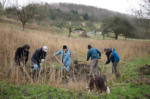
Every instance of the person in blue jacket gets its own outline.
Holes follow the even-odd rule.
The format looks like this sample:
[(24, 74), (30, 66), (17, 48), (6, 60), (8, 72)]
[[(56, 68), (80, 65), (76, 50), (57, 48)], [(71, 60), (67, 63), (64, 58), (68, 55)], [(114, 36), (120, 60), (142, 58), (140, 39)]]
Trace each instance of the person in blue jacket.
[(113, 48), (113, 50), (109, 48), (108, 49), (104, 49), (104, 51), (107, 57), (107, 60), (105, 64), (110, 64), (108, 63), (112, 62), (112, 73), (113, 73), (117, 76), (115, 77), (120, 77), (121, 75), (120, 76), (119, 65), (118, 66), (120, 59), (119, 55), (115, 52), (115, 48)]
[(98, 75), (98, 62), (101, 57), (101, 53), (98, 49), (94, 48), (93, 49), (91, 45), (88, 45), (87, 59), (87, 61), (91, 58), (90, 72), (89, 75), (93, 76), (94, 74), (94, 76), (97, 75)]
[(63, 45), (63, 48), (57, 52), (56, 52), (55, 56), (57, 56), (61, 54), (61, 62), (63, 66), (62, 67), (63, 72), (64, 70), (68, 72), (69, 72), (70, 68), (71, 60), (71, 54), (66, 45)]

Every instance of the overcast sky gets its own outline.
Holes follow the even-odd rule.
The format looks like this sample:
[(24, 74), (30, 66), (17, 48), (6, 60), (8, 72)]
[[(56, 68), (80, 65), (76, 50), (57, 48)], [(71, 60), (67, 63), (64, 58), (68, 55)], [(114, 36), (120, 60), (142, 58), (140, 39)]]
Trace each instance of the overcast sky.
[(131, 15), (131, 9), (139, 9), (139, 4), (140, 4), (142, 0), (18, 0), (19, 5), (26, 5), (28, 3), (36, 2), (40, 2), (55, 3), (61, 3), (59, 2), (64, 3), (70, 3), (81, 4), (93, 6), (100, 8), (103, 8), (111, 10), (120, 12), (125, 13), (130, 13)]

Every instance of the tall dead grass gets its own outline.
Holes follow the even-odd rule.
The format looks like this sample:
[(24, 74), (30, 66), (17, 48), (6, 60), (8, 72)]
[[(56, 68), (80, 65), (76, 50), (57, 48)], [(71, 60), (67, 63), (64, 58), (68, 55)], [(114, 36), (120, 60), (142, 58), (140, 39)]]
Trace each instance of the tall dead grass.
[[(8, 26), (1, 26), (0, 29), (0, 71), (3, 75), (3, 79), (6, 79), (7, 71), (8, 73), (8, 68), (13, 65), (13, 61), (15, 50), (19, 47), (25, 44), (29, 44), (31, 46), (29, 60), (29, 64), (31, 64), (31, 57), (35, 50), (40, 47), (44, 45), (46, 45), (49, 47), (46, 59), (50, 64), (49, 67), (53, 67), (54, 58), (53, 57), (53, 53), (61, 49), (62, 45), (66, 44), (71, 51), (72, 55), (72, 60), (77, 59), (86, 60), (87, 46), (89, 44), (90, 44), (102, 51), (103, 48), (115, 48), (119, 55), (121, 59), (121, 62), (128, 60), (134, 59), (136, 57), (140, 57), (148, 55), (150, 52), (150, 42), (142, 41), (134, 41), (114, 40), (104, 40), (84, 39), (80, 39), (82, 38), (76, 39), (64, 37), (58, 37), (51, 34), (47, 32), (44, 32), (32, 30), (28, 30), (25, 32), (18, 30), (13, 29)], [(37, 83), (46, 84), (57, 87), (63, 87), (78, 90), (83, 90), (85, 86), (85, 82), (81, 80), (82, 81), (73, 81), (71, 78), (68, 83), (63, 84), (61, 80), (62, 79), (56, 79), (56, 73), (59, 73), (55, 69), (51, 69), (50, 72), (49, 78), (47, 81), (46, 77), (46, 73), (45, 75), (41, 77), (40, 81), (35, 83)], [(20, 80), (16, 83), (19, 84), (24, 83), (22, 79), (22, 76), (20, 72), (18, 80), (19, 79)], [(105, 62), (105, 57), (103, 53), (101, 62)], [(14, 82), (15, 80), (15, 76), (10, 80), (9, 78), (9, 81)], [(11, 74), (14, 75), (16, 74)]]

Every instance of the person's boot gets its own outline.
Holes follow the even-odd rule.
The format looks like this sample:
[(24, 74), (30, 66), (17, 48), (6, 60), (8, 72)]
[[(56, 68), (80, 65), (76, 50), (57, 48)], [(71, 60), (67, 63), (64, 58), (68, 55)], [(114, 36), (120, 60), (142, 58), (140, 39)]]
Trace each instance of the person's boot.
[(116, 73), (116, 77), (119, 78), (121, 78), (121, 75), (118, 73)]

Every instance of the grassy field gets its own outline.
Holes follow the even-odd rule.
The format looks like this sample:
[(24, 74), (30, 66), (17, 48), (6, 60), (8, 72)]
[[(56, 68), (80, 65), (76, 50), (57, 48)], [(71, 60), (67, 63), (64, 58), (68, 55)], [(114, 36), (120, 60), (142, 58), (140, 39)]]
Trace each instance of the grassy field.
[[(140, 82), (125, 82), (126, 80), (133, 79), (137, 79), (138, 77), (137, 72), (138, 74), (137, 69), (145, 64), (150, 64), (150, 56), (143, 58), (138, 58), (134, 60), (123, 65), (121, 69), (122, 73), (124, 76), (122, 80), (118, 79), (119, 80), (115, 80), (115, 82), (111, 87), (111, 94), (107, 95), (103, 93), (103, 94), (98, 93), (94, 91), (88, 95), (86, 91), (80, 91), (70, 90), (62, 88), (51, 87), (46, 85), (39, 84), (31, 85), (14, 85), (9, 83), (5, 81), (0, 81), (0, 98), (3, 99), (149, 99), (150, 97), (150, 85), (145, 84)], [(146, 77), (144, 74), (143, 77)]]
[[(98, 40), (102, 38), (92, 36), (91, 38), (82, 38), (77, 36), (73, 34), (74, 38), (69, 38), (64, 35), (66, 34), (54, 34), (52, 30), (47, 30), (43, 31), (43, 27), (40, 31), (40, 28), (36, 29), (27, 28), (24, 32), (19, 25), (19, 23), (14, 23), (4, 22), (0, 24), (0, 60), (1, 58), (0, 67), (0, 78), (1, 82), (0, 85), (1, 89), (0, 98), (11, 99), (21, 98), (26, 99), (48, 99), (49, 95), (55, 99), (59, 99), (59, 96), (65, 97), (64, 99), (71, 97), (71, 96), (76, 99), (81, 95), (85, 99), (89, 98), (93, 99), (94, 98), (103, 97), (109, 99), (143, 99), (148, 97), (150, 86), (139, 81), (139, 77), (137, 69), (145, 64), (150, 64), (150, 42), (142, 40)], [(90, 94), (85, 93), (87, 92), (86, 88), (85, 90), (86, 80), (74, 81), (71, 77), (67, 83), (62, 83), (62, 80), (59, 78), (55, 78), (56, 75), (60, 76), (59, 72), (61, 67), (56, 61), (53, 56), (53, 53), (61, 49), (65, 43), (71, 51), (72, 55), (72, 62), (71, 67), (74, 68), (73, 61), (76, 60), (80, 60), (87, 64), (91, 64), (88, 62), (86, 62), (87, 47), (88, 43), (97, 48), (102, 52), (102, 58), (100, 61), (99, 67), (102, 68), (106, 60), (106, 58), (103, 52), (103, 48), (115, 48), (121, 59), (120, 63), (120, 67), (122, 75), (122, 79), (116, 79), (111, 73), (111, 64), (105, 66), (103, 72), (107, 76), (108, 84), (111, 88), (111, 94), (107, 95), (103, 94), (99, 96), (95, 91)], [(31, 57), (34, 51), (38, 48), (44, 45), (48, 45), (48, 51), (46, 59), (47, 63), (42, 64), (43, 69), (49, 68), (53, 68), (50, 75), (49, 74), (49, 79), (46, 79), (46, 74), (42, 76), (39, 82), (35, 82), (32, 84), (28, 81), (23, 80), (21, 72), (18, 75), (18, 80), (15, 79), (15, 73), (13, 73), (9, 79), (7, 77), (8, 69), (13, 66), (13, 61), (15, 49), (25, 44), (29, 44), (31, 46), (29, 59), (28, 66), (31, 66)], [(150, 76), (144, 76), (146, 80)], [(59, 71), (56, 71), (56, 67), (57, 67)], [(51, 93), (49, 94), (49, 89)]]

